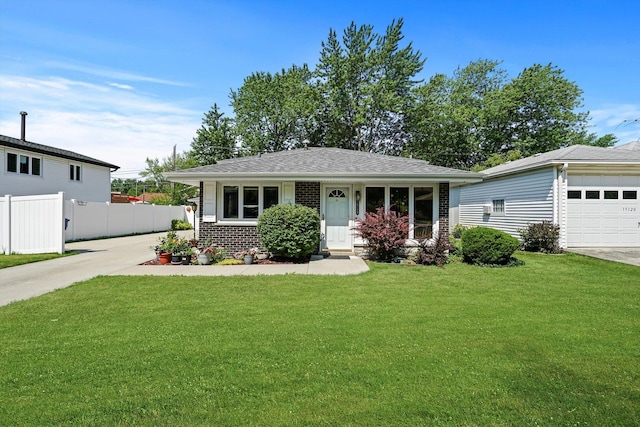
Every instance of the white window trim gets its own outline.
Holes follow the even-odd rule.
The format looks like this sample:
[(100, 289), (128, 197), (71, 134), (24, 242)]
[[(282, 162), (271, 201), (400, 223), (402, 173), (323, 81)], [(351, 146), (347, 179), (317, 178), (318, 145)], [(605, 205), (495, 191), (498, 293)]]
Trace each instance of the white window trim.
[[(68, 163), (69, 167), (74, 167), (74, 179), (71, 178), (69, 168), (67, 170), (68, 175), (68, 179), (70, 182), (77, 183), (81, 183), (83, 182), (84, 174), (84, 169), (82, 164), (74, 163)], [(80, 171), (80, 179), (77, 179), (78, 167)]]
[[(246, 187), (258, 187), (258, 217), (263, 213), (264, 199), (264, 187), (274, 187), (278, 188), (278, 200), (277, 204), (282, 204), (283, 196), (282, 191), (282, 185), (279, 183), (259, 183), (255, 182), (231, 183), (217, 182), (217, 200), (221, 201), (217, 205), (217, 223), (223, 225), (257, 225), (258, 218), (242, 218), (244, 203), (244, 193), (243, 189)], [(238, 187), (238, 214), (239, 218), (224, 218), (224, 188), (229, 186)]]
[[(505, 216), (506, 214), (506, 202), (505, 198), (493, 198), (491, 202), (491, 207), (492, 211), (491, 216), (499, 217), (500, 216)], [(502, 210), (501, 211), (497, 210), (496, 209), (496, 202), (501, 202), (502, 206)]]
[[(14, 174), (20, 176), (28, 176), (42, 178), (43, 176), (43, 169), (44, 161), (43, 157), (39, 156), (35, 156), (30, 153), (15, 151), (6, 151), (4, 156), (5, 160), (4, 169), (4, 173), (9, 174)], [(20, 172), (20, 157), (23, 156), (27, 158), (28, 173), (24, 173)], [(9, 171), (8, 167), (9, 159), (10, 154), (16, 156), (16, 171)], [(33, 174), (33, 159), (40, 159), (40, 173), (37, 175)]]

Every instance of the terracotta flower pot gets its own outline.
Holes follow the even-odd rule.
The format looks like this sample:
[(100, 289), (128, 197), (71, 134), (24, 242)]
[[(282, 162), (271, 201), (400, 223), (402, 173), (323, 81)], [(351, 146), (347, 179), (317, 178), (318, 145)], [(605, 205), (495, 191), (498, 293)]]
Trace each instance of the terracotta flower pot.
[(160, 253), (158, 256), (159, 260), (161, 264), (166, 264), (170, 263), (172, 257), (172, 253), (168, 253), (164, 252), (166, 253)]

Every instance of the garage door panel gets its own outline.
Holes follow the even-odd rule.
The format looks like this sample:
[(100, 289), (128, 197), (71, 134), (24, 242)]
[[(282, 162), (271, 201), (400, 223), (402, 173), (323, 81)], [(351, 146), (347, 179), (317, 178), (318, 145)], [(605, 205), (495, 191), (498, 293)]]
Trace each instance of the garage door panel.
[[(620, 246), (635, 247), (640, 246), (640, 199), (623, 199), (623, 192), (631, 192), (640, 195), (640, 176), (595, 176), (570, 176), (568, 190), (581, 192), (582, 199), (567, 199), (567, 243), (569, 247), (590, 246)], [(604, 191), (617, 191), (619, 199), (604, 199)], [(586, 191), (599, 192), (600, 199), (586, 199)]]

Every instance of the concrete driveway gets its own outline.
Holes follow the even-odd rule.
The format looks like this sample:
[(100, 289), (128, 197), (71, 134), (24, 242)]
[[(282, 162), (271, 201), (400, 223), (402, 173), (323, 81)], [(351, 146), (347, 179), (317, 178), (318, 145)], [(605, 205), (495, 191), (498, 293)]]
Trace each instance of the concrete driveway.
[[(78, 250), (80, 254), (8, 268), (0, 269), (0, 306), (41, 295), (100, 275), (156, 275), (213, 276), (297, 274), (342, 275), (358, 274), (369, 270), (363, 259), (355, 257), (348, 259), (324, 259), (312, 261), (306, 264), (292, 264), (221, 266), (145, 266), (141, 264), (156, 257), (151, 248), (157, 241), (159, 237), (167, 234), (159, 233), (71, 243), (66, 245), (67, 251)], [(192, 235), (191, 232), (178, 232), (187, 237)]]
[(640, 266), (640, 248), (571, 248), (566, 251), (601, 259), (617, 262)]

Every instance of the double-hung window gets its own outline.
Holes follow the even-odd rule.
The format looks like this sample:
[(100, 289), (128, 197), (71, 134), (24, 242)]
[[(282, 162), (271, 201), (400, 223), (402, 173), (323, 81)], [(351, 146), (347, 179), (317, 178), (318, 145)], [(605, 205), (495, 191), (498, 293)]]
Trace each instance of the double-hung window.
[(69, 179), (72, 181), (81, 181), (81, 166), (79, 165), (70, 164), (69, 167)]
[(263, 211), (279, 203), (279, 187), (275, 186), (245, 185), (247, 186), (237, 185), (233, 186), (229, 185), (224, 185), (222, 191), (223, 195), (222, 200), (223, 208), (222, 206), (223, 219), (230, 220), (256, 220)]
[(7, 153), (6, 168), (7, 172), (17, 173), (27, 175), (42, 176), (42, 171), (41, 167), (42, 163), (41, 158), (21, 154)]
[(505, 213), (505, 200), (503, 199), (493, 199), (492, 202), (492, 208), (493, 214), (497, 214), (498, 216), (506, 214)]

